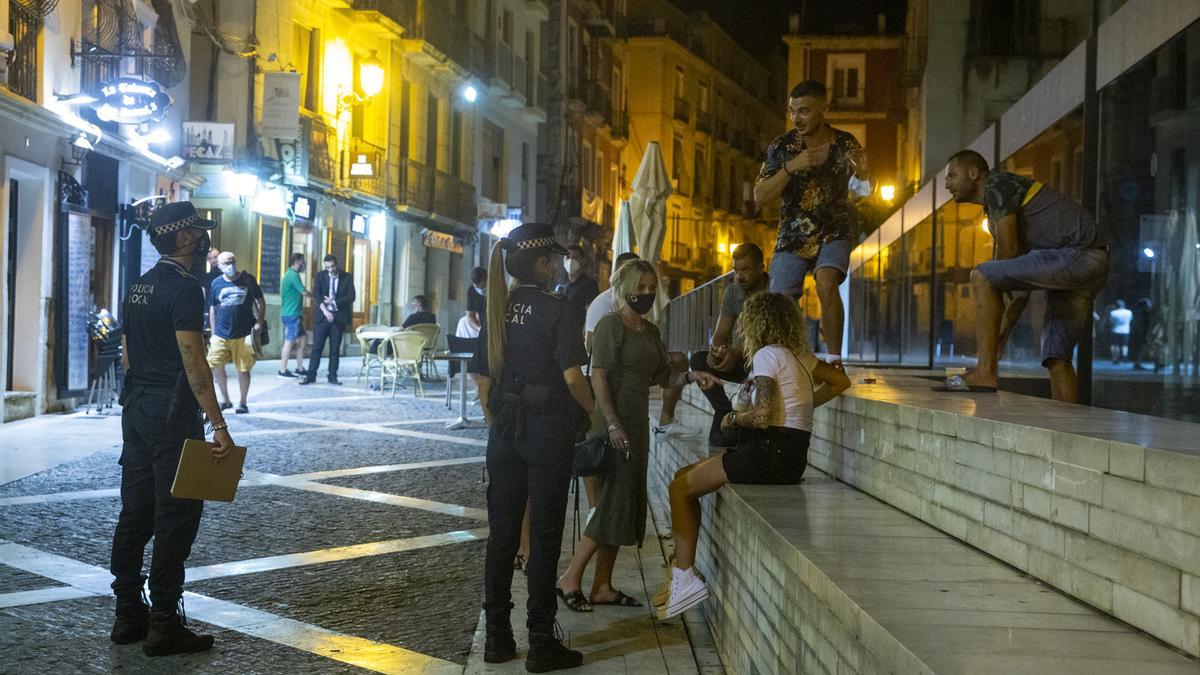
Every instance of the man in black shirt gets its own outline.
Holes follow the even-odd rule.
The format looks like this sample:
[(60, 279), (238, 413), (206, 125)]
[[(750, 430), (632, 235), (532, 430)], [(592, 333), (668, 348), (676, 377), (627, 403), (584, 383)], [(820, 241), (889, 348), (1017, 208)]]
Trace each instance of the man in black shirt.
[(437, 317), (431, 310), (431, 303), (427, 296), (421, 295), (413, 296), (411, 306), (413, 311), (405, 319), (402, 324), (402, 328), (408, 328), (414, 325), (423, 324), (437, 324)]
[[(185, 438), (205, 438), (201, 412), (212, 422), (214, 444), (211, 455), (219, 462), (234, 446), (216, 399), (202, 335), (204, 297), (199, 281), (188, 272), (210, 248), (209, 232), (217, 223), (199, 218), (190, 202), (162, 205), (150, 218), (151, 241), (163, 258), (131, 286), (121, 317), (124, 323), (123, 354), (127, 374), (121, 396), (123, 441), (121, 491), (122, 508), (114, 534), (111, 559), (112, 587), (117, 598), (116, 617), (110, 636), (114, 643), (125, 644), (145, 639), (142, 650), (151, 657), (211, 649), (213, 636), (194, 634), (178, 612), (184, 580), (184, 564), (199, 528), (203, 501), (172, 498), (170, 491)], [(149, 573), (151, 609), (143, 602), (143, 551), (153, 537), (154, 547)]]
[(599, 293), (598, 282), (593, 278), (584, 272), (584, 253), (582, 247), (576, 244), (566, 247), (567, 254), (564, 258), (564, 266), (568, 275), (568, 281), (563, 292), (567, 300), (579, 307), (584, 314), (591, 303)]

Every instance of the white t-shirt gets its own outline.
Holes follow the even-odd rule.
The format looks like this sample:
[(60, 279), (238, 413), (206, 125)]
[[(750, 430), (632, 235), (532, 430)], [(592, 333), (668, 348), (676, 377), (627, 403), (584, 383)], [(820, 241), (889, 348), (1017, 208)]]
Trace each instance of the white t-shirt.
[(587, 309), (584, 329), (585, 333), (593, 333), (600, 320), (608, 314), (616, 311), (616, 298), (611, 287), (595, 297)]
[(1109, 315), (1111, 323), (1111, 333), (1118, 335), (1129, 335), (1130, 331), (1133, 314), (1131, 310), (1127, 308), (1117, 308), (1110, 311)]
[(817, 358), (811, 353), (804, 355), (802, 364), (787, 348), (776, 345), (770, 345), (760, 349), (753, 357), (751, 377), (770, 377), (778, 383), (783, 401), (782, 411), (772, 411), (770, 426), (781, 426), (811, 432), (813, 427), (813, 395), (814, 383), (810, 375), (817, 364)]
[(478, 338), (480, 331), (472, 325), (467, 317), (465, 316), (460, 318), (456, 327), (455, 336), (461, 338)]

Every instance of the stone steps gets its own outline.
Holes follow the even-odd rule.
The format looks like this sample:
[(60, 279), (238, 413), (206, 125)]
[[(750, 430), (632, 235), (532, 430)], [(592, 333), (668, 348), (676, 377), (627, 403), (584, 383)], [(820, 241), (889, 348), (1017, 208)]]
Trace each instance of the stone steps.
[[(1043, 519), (1012, 504), (1013, 460), (1008, 458), (1008, 476), (1000, 475), (1006, 455), (996, 453), (996, 426), (990, 444), (985, 443), (985, 420), (917, 408), (917, 398), (924, 395), (914, 383), (902, 405), (861, 397), (897, 395), (895, 388), (861, 389), (820, 410), (808, 476), (801, 486), (730, 486), (703, 500), (704, 522), (697, 565), (709, 577), (712, 596), (704, 605), (720, 656), (730, 672), (1173, 672), (1198, 672), (1199, 662), (1159, 641), (1186, 648), (1187, 623), (1161, 624), (1130, 612), (1129, 598), (1171, 595), (1169, 566), (1149, 558), (1138, 564), (1133, 552), (1076, 529), (1070, 537), (1054, 519), (1076, 518), (1062, 502)], [(709, 454), (701, 442), (674, 441), (657, 443), (651, 455), (651, 487), (661, 495), (675, 469)], [(927, 442), (945, 454), (922, 459), (898, 438), (921, 440), (920, 413), (939, 422), (944, 440)], [(1074, 600), (1090, 588), (1077, 582), (1085, 572), (1111, 590), (1113, 603), (1102, 611)], [(1089, 520), (1093, 504), (1077, 484), (1061, 483), (1062, 498), (1083, 503)], [(902, 418), (918, 420), (914, 435), (900, 432), (900, 410), (889, 420), (888, 406), (912, 408)], [(707, 414), (680, 406), (685, 423), (707, 427)], [(1057, 446), (1051, 429), (1041, 445), (1022, 441), (1022, 448), (1044, 448), (1048, 462)], [(1076, 463), (1093, 455), (1076, 444), (1058, 453), (1074, 453)], [(1165, 573), (1167, 582), (1134, 579), (1148, 570)], [(1106, 571), (1089, 572), (1067, 551)], [(1060, 460), (1065, 476), (1086, 468)], [(1152, 633), (1157, 640), (1108, 615), (1112, 614)], [(1121, 579), (1137, 584), (1141, 592), (1120, 584)], [(959, 396), (950, 405), (965, 406), (970, 402)], [(1097, 472), (1104, 505), (1104, 474)], [(1102, 546), (1120, 549), (1125, 559)]]

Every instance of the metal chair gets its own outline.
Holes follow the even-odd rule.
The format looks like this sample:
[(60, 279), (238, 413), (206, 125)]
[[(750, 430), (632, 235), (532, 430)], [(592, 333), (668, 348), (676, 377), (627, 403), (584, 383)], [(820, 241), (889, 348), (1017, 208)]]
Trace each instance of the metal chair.
[[(451, 353), (474, 353), (478, 343), (478, 338), (464, 338), (451, 335), (447, 335), (448, 348)], [(458, 366), (458, 362), (451, 362), (448, 367), (448, 372), (449, 376), (446, 391), (446, 404), (447, 408), (451, 408), (454, 388), (455, 377), (465, 377), (466, 373), (456, 372)]]
[(400, 331), (390, 335), (386, 342), (387, 348), (381, 347), (381, 351), (387, 351), (381, 356), (380, 363), (381, 370), (380, 389), (382, 394), (385, 380), (390, 375), (392, 379), (392, 387), (391, 392), (394, 397), (398, 381), (402, 374), (410, 371), (416, 383), (420, 398), (424, 398), (423, 385), (420, 370), (425, 337), (416, 331)]
[(426, 372), (433, 372), (427, 378), (434, 383), (440, 379), (440, 375), (433, 357), (441, 331), (440, 325), (434, 324), (416, 324), (409, 327), (407, 330), (419, 333), (426, 337), (426, 342), (422, 354), (421, 367), (427, 369)]
[(355, 382), (359, 383), (365, 375), (369, 384), (371, 368), (379, 366), (380, 360), (377, 354), (371, 353), (370, 348), (370, 343), (376, 340), (386, 341), (389, 336), (400, 329), (380, 324), (365, 324), (355, 329), (355, 335), (360, 347), (362, 361)]

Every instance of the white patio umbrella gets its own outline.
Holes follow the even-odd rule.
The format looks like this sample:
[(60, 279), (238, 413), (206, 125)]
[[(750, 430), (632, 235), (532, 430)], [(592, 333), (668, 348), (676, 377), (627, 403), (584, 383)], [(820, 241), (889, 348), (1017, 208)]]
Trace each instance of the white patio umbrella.
[(615, 233), (612, 242), (612, 268), (609, 273), (615, 272), (617, 257), (622, 254), (633, 251), (636, 241), (630, 209), (630, 204), (626, 201), (622, 200), (619, 207)]
[[(652, 141), (648, 145), (631, 186), (633, 192), (629, 201), (633, 225), (637, 238), (639, 256), (655, 265), (659, 261), (666, 233), (666, 201), (672, 191), (669, 177), (666, 171), (659, 142)], [(657, 302), (651, 314), (651, 320), (659, 322), (667, 302), (665, 286), (660, 277)]]

